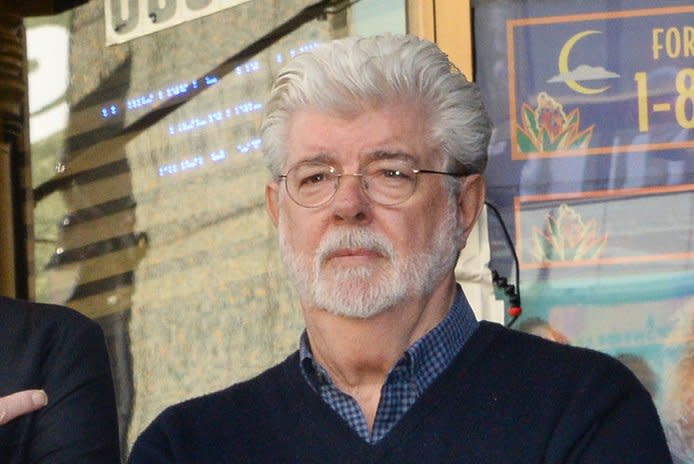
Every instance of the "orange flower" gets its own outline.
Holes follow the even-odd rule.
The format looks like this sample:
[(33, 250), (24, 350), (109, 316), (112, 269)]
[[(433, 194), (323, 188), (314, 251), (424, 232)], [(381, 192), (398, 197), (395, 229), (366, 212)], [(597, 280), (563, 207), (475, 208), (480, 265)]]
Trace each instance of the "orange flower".
[(578, 149), (587, 147), (592, 137), (593, 125), (584, 130), (580, 130), (580, 114), (577, 108), (566, 115), (561, 104), (545, 92), (540, 92), (537, 98), (537, 106), (534, 110), (529, 104), (523, 103), (521, 110), (522, 125), (516, 125), (516, 140), (519, 151), (523, 153), (539, 153), (566, 150)]

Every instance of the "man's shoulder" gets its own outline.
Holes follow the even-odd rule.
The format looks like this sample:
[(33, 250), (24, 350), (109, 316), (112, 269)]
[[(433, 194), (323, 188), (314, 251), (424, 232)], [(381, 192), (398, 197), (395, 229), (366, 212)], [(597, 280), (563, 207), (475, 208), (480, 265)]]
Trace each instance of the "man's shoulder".
[(295, 351), (281, 362), (269, 368), (255, 376), (247, 380), (232, 385), (222, 390), (184, 402), (183, 404), (194, 407), (198, 404), (215, 403), (219, 401), (239, 403), (247, 404), (251, 401), (258, 401), (258, 395), (272, 395), (277, 392), (278, 386), (289, 387), (288, 382), (287, 373), (292, 371), (295, 366), (298, 370), (299, 363), (298, 358), (298, 352)]
[(578, 362), (580, 367), (584, 364), (592, 365), (606, 363), (621, 365), (618, 361), (605, 353), (588, 348), (559, 343), (531, 334), (507, 328), (496, 323), (481, 321), (479, 331), (482, 338), (493, 345), (494, 349), (506, 358), (516, 361), (532, 358), (532, 362), (547, 363), (553, 363), (557, 361), (565, 361)]
[(181, 402), (167, 408), (140, 434), (133, 447), (129, 463), (148, 462), (216, 462), (245, 461), (248, 457), (265, 452), (264, 448), (270, 437), (284, 437), (288, 431), (297, 430), (301, 416), (302, 390), (308, 388), (300, 374), (298, 352), (295, 352), (282, 362), (252, 378), (218, 391)]
[[(420, 418), (428, 415), (447, 418), (446, 430), (466, 432), (458, 454), (477, 457), (480, 462), (643, 462), (668, 462), (662, 429), (650, 395), (631, 372), (614, 358), (594, 350), (564, 345), (487, 322), (482, 322), (459, 353), (453, 366), (442, 375), (413, 408), (411, 416)], [(504, 443), (502, 448), (487, 447), (488, 443)]]
[(282, 426), (281, 422), (299, 414), (287, 414), (287, 405), (296, 403), (290, 400), (297, 379), (290, 366), (294, 363), (298, 372), (298, 355), (296, 351), (284, 361), (250, 379), (218, 391), (184, 401), (169, 407), (159, 414), (139, 436), (133, 447), (130, 462), (198, 462), (210, 458), (206, 453), (217, 453), (221, 456), (233, 449), (239, 451), (249, 443), (254, 441), (259, 433), (268, 433), (269, 428)]
[(271, 367), (250, 379), (234, 384), (226, 388), (181, 402), (165, 409), (155, 421), (166, 421), (173, 420), (178, 421), (203, 417), (217, 417), (223, 410), (223, 414), (245, 414), (246, 412), (256, 414), (258, 409), (271, 402), (273, 397), (277, 397), (280, 385), (283, 389), (291, 389), (289, 378), (286, 374), (292, 370), (292, 364), (295, 364), (298, 370), (298, 355), (296, 351), (281, 362)]
[(589, 390), (594, 387), (613, 394), (622, 394), (631, 389), (645, 390), (632, 372), (618, 360), (607, 354), (589, 348), (566, 345), (547, 340), (541, 337), (509, 329), (494, 323), (482, 322), (478, 330), (478, 349), (481, 356), (480, 362), (489, 375), (529, 385), (546, 383), (549, 388), (558, 391)]
[(34, 376), (39, 369), (43, 372), (42, 377), (47, 376), (49, 372), (59, 372), (64, 369), (73, 369), (67, 361), (72, 360), (99, 357), (99, 366), (103, 364), (101, 358), (106, 359), (106, 346), (103, 332), (100, 326), (94, 321), (76, 311), (64, 306), (0, 297), (0, 337), (6, 349), (0, 350), (0, 375), (4, 369), (13, 373), (11, 384), (26, 381)]
[[(68, 307), (55, 304), (40, 303), (0, 296), (0, 331), (8, 331), (12, 333), (18, 333), (39, 335), (45, 332), (62, 333), (70, 332), (71, 333), (83, 331), (100, 332), (99, 325), (84, 315)], [(2, 339), (6, 339), (4, 332)]]

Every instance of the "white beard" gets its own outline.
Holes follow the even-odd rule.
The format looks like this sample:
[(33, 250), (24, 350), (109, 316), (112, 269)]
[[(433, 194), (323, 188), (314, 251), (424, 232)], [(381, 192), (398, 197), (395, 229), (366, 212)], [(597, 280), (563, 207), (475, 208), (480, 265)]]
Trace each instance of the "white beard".
[[(443, 275), (452, 271), (456, 264), (461, 234), (457, 227), (457, 208), (453, 198), (449, 198), (446, 215), (435, 232), (429, 250), (413, 252), (406, 256), (398, 256), (392, 244), (386, 237), (367, 228), (355, 227), (333, 229), (323, 237), (313, 257), (308, 257), (297, 254), (289, 243), (287, 225), (280, 213), (279, 230), (280, 253), (289, 278), (297, 290), (301, 299), (310, 304), (336, 315), (354, 318), (369, 318), (390, 309), (407, 298), (421, 297), (430, 293)], [(338, 267), (325, 262), (329, 254), (341, 248), (360, 248), (375, 251), (383, 257), (376, 262), (360, 266)]]

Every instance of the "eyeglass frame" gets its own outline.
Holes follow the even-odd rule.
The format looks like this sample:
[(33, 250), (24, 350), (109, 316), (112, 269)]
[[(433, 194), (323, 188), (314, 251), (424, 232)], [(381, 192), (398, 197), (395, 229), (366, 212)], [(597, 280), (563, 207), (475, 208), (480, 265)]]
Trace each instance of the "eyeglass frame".
[[(285, 189), (290, 199), (299, 206), (309, 209), (321, 207), (329, 203), (335, 196), (339, 188), (341, 177), (346, 176), (359, 177), (364, 178), (365, 174), (359, 171), (352, 173), (339, 173), (336, 167), (328, 163), (320, 161), (305, 160), (296, 164), (287, 170), (286, 174), (281, 174), (277, 176), (278, 182), (284, 179)], [(294, 198), (290, 191), (287, 180), (289, 174), (293, 169), (305, 164), (314, 164), (327, 166), (336, 178), (335, 186), (332, 194), (324, 201), (318, 204), (309, 206), (304, 205)], [(445, 175), (460, 178), (468, 176), (468, 174), (425, 169), (412, 168), (412, 173), (415, 175), (414, 186), (409, 196), (395, 203), (384, 204), (375, 200), (371, 197), (363, 180), (360, 180), (360, 187), (365, 196), (371, 201), (382, 206), (395, 206), (403, 203), (412, 197), (416, 191), (418, 184), (418, 174), (428, 174)], [(362, 170), (367, 167), (379, 159), (375, 159), (366, 164)]]

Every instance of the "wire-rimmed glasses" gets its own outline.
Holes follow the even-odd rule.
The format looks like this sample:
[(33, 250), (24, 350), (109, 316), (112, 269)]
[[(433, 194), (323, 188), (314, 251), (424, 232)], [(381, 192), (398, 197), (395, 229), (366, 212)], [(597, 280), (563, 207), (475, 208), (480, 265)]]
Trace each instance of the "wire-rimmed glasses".
[(329, 164), (317, 161), (307, 161), (299, 163), (290, 168), (286, 174), (280, 175), (278, 179), (284, 179), (288, 195), (294, 202), (303, 207), (312, 208), (321, 206), (329, 202), (337, 192), (341, 177), (346, 176), (359, 177), (362, 190), (367, 197), (375, 203), (385, 206), (392, 206), (402, 203), (411, 197), (416, 190), (418, 174), (434, 174), (458, 177), (464, 177), (465, 174), (415, 168), (410, 160), (398, 158), (384, 158), (371, 161), (358, 172), (354, 173), (344, 173)]

